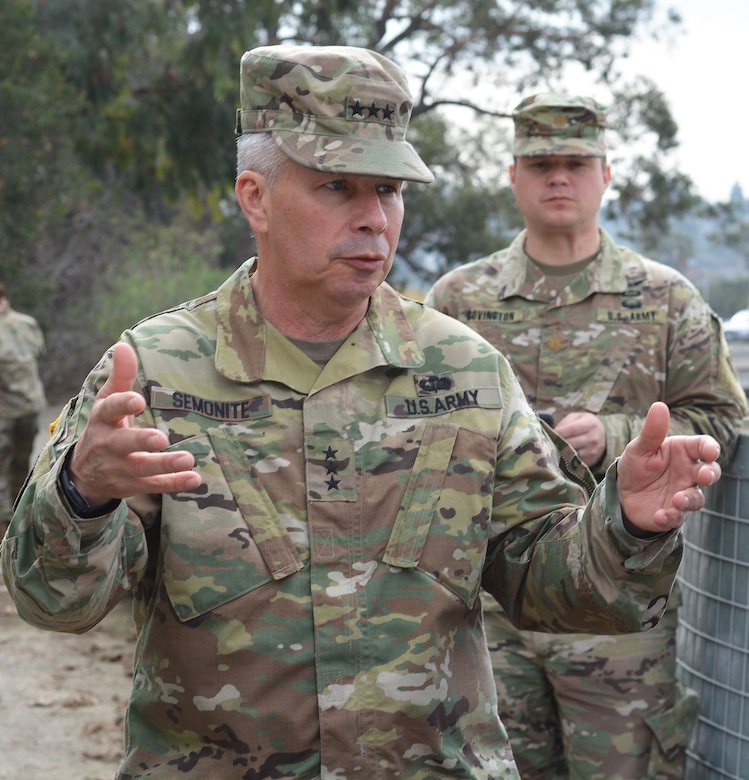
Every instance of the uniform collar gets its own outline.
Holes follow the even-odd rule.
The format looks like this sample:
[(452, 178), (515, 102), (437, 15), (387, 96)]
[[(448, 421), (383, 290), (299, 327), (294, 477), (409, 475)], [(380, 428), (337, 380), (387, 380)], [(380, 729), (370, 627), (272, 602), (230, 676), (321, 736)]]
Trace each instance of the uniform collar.
[[(601, 248), (599, 256), (596, 261), (588, 266), (583, 273), (587, 274), (589, 278), (587, 292), (606, 292), (613, 293), (626, 291), (628, 284), (626, 270), (621, 252), (609, 234), (601, 228)], [(510, 246), (501, 262), (499, 276), (504, 282), (504, 296), (517, 295), (532, 298), (535, 280), (529, 271), (531, 264), (523, 248), (528, 231), (524, 230), (519, 233)]]
[(262, 381), (278, 381), (306, 393), (323, 378), (328, 384), (383, 364), (405, 369), (424, 365), (425, 358), (402, 308), (399, 294), (385, 282), (371, 296), (368, 312), (321, 374), (318, 368), (309, 359), (299, 360), (301, 352), (287, 339), (273, 328), (268, 328), (255, 302), (250, 280), (256, 262), (252, 258), (242, 265), (217, 291), (217, 337), (215, 363), (218, 372), (232, 381), (247, 383)]

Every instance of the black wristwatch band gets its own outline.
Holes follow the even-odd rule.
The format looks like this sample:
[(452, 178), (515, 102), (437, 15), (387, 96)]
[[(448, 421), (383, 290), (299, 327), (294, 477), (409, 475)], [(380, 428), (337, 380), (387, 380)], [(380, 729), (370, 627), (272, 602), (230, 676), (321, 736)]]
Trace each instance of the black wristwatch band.
[(63, 492), (75, 515), (83, 519), (90, 519), (103, 516), (113, 511), (119, 503), (119, 499), (113, 499), (102, 505), (94, 507), (91, 507), (77, 489), (71, 478), (65, 465), (60, 473), (60, 478), (59, 482)]

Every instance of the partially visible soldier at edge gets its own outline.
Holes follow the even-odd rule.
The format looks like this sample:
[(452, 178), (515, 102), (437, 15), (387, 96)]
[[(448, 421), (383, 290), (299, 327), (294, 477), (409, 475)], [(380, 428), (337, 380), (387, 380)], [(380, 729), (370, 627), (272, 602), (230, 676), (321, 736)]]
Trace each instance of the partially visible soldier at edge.
[(31, 455), (39, 424), (39, 414), (46, 404), (44, 389), (38, 370), (38, 360), (45, 352), (45, 343), (43, 334), (36, 320), (32, 316), (13, 310), (4, 285), (0, 282), (0, 539), (4, 535), (11, 518), (14, 500), (20, 491), (29, 472)]
[[(556, 422), (556, 432), (568, 440), (598, 480), (641, 428), (649, 406), (656, 401), (665, 401), (671, 412), (670, 434), (709, 433), (721, 443), (723, 465), (731, 458), (747, 406), (722, 333), (720, 321), (690, 282), (673, 269), (616, 244), (597, 222), (601, 201), (612, 175), (606, 159), (605, 108), (590, 98), (547, 93), (524, 99), (514, 111), (515, 135), (510, 180), (526, 226), (509, 248), (448, 272), (428, 294), (425, 302), (473, 327), (509, 359), (533, 408)], [(499, 706), (523, 780), (680, 780), (684, 775), (687, 743), (698, 714), (697, 696), (676, 679), (675, 648), (679, 595), (675, 588), (664, 619), (650, 631), (627, 636), (551, 635), (517, 629), (492, 598), (484, 596), (486, 628), (499, 696)]]
[(4, 578), (23, 619), (48, 630), (84, 632), (131, 592), (138, 636), (120, 779), (222, 778), (519, 780), (498, 711), (478, 592), (482, 583), (525, 628), (638, 630), (661, 617), (680, 560), (680, 527), (690, 511), (704, 506), (701, 488), (720, 478), (719, 445), (711, 436), (665, 438), (669, 416), (664, 404), (653, 405), (641, 435), (629, 445), (587, 506), (582, 464), (561, 471), (559, 456), (502, 355), (462, 323), (397, 294), (387, 283), (403, 221), (403, 181), (431, 182), (432, 174), (404, 137), (412, 105), (403, 71), (377, 53), (350, 47), (271, 46), (254, 49), (242, 56), (236, 196), (257, 241), (257, 253), (215, 292), (145, 320), (127, 332), (89, 375), (79, 396), (68, 404), (22, 495), (1, 550)]

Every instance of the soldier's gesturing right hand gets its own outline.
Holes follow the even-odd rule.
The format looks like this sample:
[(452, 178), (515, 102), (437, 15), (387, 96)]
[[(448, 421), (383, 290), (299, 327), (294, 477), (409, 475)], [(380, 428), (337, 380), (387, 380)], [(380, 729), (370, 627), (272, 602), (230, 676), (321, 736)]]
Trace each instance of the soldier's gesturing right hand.
[(193, 470), (194, 458), (190, 453), (182, 451), (164, 452), (169, 443), (166, 434), (155, 428), (141, 428), (133, 426), (133, 418), (145, 409), (145, 400), (142, 395), (132, 390), (137, 372), (137, 357), (132, 347), (123, 343), (115, 345), (112, 372), (98, 394), (86, 426), (75, 446), (68, 464), (68, 470), (77, 490), (91, 506), (100, 506), (111, 500), (143, 493), (164, 493), (195, 489), (201, 482), (201, 476)]

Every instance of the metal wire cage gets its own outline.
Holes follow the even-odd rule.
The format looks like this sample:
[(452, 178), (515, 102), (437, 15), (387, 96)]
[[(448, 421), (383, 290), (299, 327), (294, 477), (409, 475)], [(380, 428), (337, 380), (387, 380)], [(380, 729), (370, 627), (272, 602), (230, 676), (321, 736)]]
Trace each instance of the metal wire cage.
[(687, 759), (686, 780), (749, 780), (749, 436), (742, 435), (733, 460), (719, 484), (708, 491), (704, 509), (689, 520), (685, 527), (685, 552), (679, 575), (683, 598), (677, 635), (677, 672), (683, 683), (697, 691), (701, 699), (699, 720), (690, 740)]

